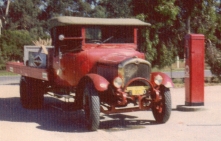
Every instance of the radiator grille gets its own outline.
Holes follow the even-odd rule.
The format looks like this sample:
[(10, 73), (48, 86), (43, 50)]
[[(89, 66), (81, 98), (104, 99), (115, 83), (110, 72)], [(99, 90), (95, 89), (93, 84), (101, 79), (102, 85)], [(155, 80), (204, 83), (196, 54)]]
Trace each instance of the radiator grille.
[(98, 64), (97, 73), (102, 76), (109, 81), (112, 82), (114, 78), (115, 78), (118, 76), (122, 77), (123, 81), (123, 85), (125, 86), (130, 80), (134, 78), (141, 77), (149, 80), (150, 78), (151, 66), (149, 62), (145, 60), (138, 58), (131, 58), (126, 60), (125, 60), (119, 64), (112, 65), (108, 64), (100, 63)]
[(123, 74), (124, 78), (124, 85), (129, 81), (134, 78), (140, 77), (144, 78), (149, 79), (150, 75), (150, 66), (148, 64), (144, 63), (140, 63), (138, 64), (134, 63), (130, 63), (126, 65), (123, 68), (124, 76)]

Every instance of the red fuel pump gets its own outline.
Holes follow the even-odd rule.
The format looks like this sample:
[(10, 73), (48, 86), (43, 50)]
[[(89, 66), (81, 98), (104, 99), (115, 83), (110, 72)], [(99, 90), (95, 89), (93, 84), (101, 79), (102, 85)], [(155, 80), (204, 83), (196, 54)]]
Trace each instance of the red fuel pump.
[(205, 55), (204, 46), (204, 42), (205, 38), (204, 35), (200, 34), (189, 34), (185, 36), (185, 53), (186, 57), (185, 70), (185, 105), (188, 106), (203, 106), (204, 104), (204, 53)]

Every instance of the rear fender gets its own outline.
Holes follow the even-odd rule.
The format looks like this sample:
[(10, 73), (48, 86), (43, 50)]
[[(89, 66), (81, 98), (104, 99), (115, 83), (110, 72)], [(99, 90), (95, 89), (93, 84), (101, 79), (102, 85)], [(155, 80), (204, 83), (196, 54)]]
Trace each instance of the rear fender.
[(152, 73), (151, 74), (151, 82), (154, 86), (158, 86), (155, 82), (155, 80), (154, 82), (155, 77), (160, 76), (162, 77), (162, 81), (161, 85), (163, 85), (168, 88), (174, 87), (174, 85), (171, 78), (167, 75), (165, 73), (159, 72), (154, 72)]
[(95, 74), (88, 74), (84, 77), (86, 77), (86, 81), (88, 79), (92, 81), (96, 90), (100, 92), (106, 91), (108, 88), (109, 82), (103, 77), (99, 75)]

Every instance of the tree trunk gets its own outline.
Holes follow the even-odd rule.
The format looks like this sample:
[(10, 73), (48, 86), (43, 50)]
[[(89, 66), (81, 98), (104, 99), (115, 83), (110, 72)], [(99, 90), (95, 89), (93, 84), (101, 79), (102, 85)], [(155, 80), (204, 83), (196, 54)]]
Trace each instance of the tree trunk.
[(8, 15), (9, 9), (9, 7), (11, 0), (8, 0), (7, 3), (7, 5), (5, 13), (5, 17), (9, 16)]
[(190, 15), (187, 19), (186, 28), (187, 30), (187, 34), (190, 34), (191, 33), (190, 24), (190, 18), (191, 20)]

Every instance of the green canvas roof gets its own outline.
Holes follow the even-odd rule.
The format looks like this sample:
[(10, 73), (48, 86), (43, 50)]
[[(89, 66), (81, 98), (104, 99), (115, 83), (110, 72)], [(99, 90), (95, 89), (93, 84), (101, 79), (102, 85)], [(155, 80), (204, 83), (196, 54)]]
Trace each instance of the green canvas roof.
[(113, 25), (120, 26), (149, 26), (152, 24), (144, 22), (137, 19), (127, 18), (93, 18), (79, 17), (65, 16), (61, 16), (59, 17), (52, 18), (50, 21), (49, 20), (51, 28), (56, 26), (73, 25), (105, 25), (109, 26)]

